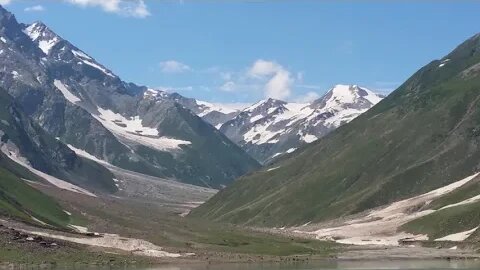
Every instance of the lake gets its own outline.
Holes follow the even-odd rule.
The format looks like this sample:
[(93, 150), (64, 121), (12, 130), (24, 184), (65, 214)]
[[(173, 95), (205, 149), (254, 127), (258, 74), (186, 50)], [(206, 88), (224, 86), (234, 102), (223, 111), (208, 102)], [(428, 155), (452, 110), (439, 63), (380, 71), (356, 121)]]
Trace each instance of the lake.
[(191, 265), (168, 265), (143, 269), (141, 270), (351, 270), (379, 270), (384, 269), (411, 270), (432, 270), (463, 269), (467, 270), (480, 269), (480, 260), (453, 260), (451, 261), (445, 260), (379, 260), (377, 261), (332, 261), (320, 262), (281, 264), (259, 264), (255, 263), (249, 264), (213, 264)]

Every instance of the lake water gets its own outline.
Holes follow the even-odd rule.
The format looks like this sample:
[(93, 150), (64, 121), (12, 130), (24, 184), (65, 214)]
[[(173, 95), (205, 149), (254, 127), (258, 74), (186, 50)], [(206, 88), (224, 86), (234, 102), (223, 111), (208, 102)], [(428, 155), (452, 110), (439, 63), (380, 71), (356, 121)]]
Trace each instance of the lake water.
[(450, 261), (444, 260), (431, 260), (427, 261), (419, 260), (404, 261), (406, 260), (387, 261), (383, 261), (339, 261), (319, 262), (283, 264), (223, 264), (183, 265), (169, 265), (149, 268), (144, 270), (377, 270), (386, 269), (409, 270), (442, 270), (453, 269), (476, 270), (480, 269), (480, 261), (474, 261), (454, 260)]

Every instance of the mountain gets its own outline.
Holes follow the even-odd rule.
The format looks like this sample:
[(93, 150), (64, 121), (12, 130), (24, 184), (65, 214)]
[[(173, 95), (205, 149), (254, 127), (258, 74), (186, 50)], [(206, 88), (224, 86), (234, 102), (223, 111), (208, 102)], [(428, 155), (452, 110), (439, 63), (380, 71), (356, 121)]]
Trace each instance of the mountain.
[(85, 189), (89, 189), (104, 193), (113, 193), (117, 190), (112, 173), (102, 166), (94, 162), (79, 156), (67, 146), (47, 133), (38, 125), (29, 119), (21, 108), (5, 90), (0, 88), (0, 215), (37, 225), (41, 224), (66, 229), (71, 222), (71, 218), (54, 199), (31, 187), (27, 181), (49, 184), (60, 188), (55, 192), (75, 192), (90, 196), (96, 196)]
[[(4, 217), (14, 218), (26, 222), (38, 225), (39, 222), (43, 224), (47, 223), (48, 224), (59, 228), (63, 228), (67, 226), (69, 222), (69, 217), (58, 204), (51, 198), (31, 187), (24, 181), (17, 176), (0, 165), (0, 214)], [(0, 164), (1, 164), (8, 159), (3, 153), (0, 153)]]
[(26, 178), (31, 180), (44, 178), (42, 173), (52, 176), (55, 180), (60, 182), (67, 181), (84, 188), (91, 188), (98, 191), (109, 192), (113, 192), (117, 190), (113, 180), (113, 175), (106, 169), (102, 166), (96, 163), (78, 156), (72, 150), (62, 143), (45, 132), (40, 126), (33, 122), (24, 114), (22, 110), (4, 90), (0, 88), (0, 148), (5, 158), (10, 158), (9, 162), (6, 161), (2, 162), (5, 168), (21, 177)]
[(310, 143), (324, 136), (333, 130), (350, 121), (367, 110), (380, 101), (382, 97), (365, 88), (354, 85), (336, 85), (322, 97), (309, 104), (293, 103), (272, 99), (263, 100), (243, 110), (234, 118), (224, 123), (219, 130), (244, 149), (248, 153), (262, 163), (267, 163), (271, 160), (287, 153), (291, 153), (304, 144)]
[[(409, 231), (419, 233), (426, 232), (430, 238), (455, 232), (467, 231), (466, 227), (480, 224), (478, 196), (480, 191), (476, 174), (480, 167), (480, 33), (463, 43), (442, 59), (433, 61), (419, 70), (396, 90), (368, 111), (288, 158), (280, 161), (262, 170), (243, 177), (192, 212), (191, 216), (200, 216), (212, 220), (260, 226), (297, 226), (308, 223), (317, 223), (367, 211), (367, 217), (377, 228), (383, 226), (375, 220), (402, 217), (415, 217), (418, 210), (422, 217), (404, 225)], [(371, 209), (387, 206), (394, 202), (399, 202), (386, 207), (383, 215), (368, 214)], [(391, 210), (407, 202), (407, 206), (401, 214)], [(424, 193), (433, 199), (419, 200), (410, 198)], [(346, 224), (352, 230), (358, 219)], [(457, 181), (465, 178), (471, 182)], [(448, 204), (449, 209), (441, 209)]]
[(6, 89), (27, 115), (31, 119), (53, 137), (58, 139), (80, 155), (101, 160), (125, 169), (159, 177), (170, 178), (187, 183), (218, 188), (228, 184), (237, 177), (259, 166), (257, 162), (212, 126), (204, 121), (172, 98), (162, 98), (162, 93), (153, 93), (146, 87), (123, 81), (110, 70), (90, 56), (54, 32), (41, 22), (36, 22), (30, 25), (19, 24), (11, 13), (1, 7), (0, 12), (0, 59), (5, 64), (0, 74), (1, 81), (0, 86)]
[(199, 116), (205, 121), (218, 128), (224, 123), (238, 115), (243, 108), (248, 106), (242, 103), (223, 104), (221, 103), (212, 103), (185, 97), (175, 92), (171, 93), (165, 90), (157, 89), (148, 89), (144, 94), (150, 96), (155, 96), (173, 101), (179, 104), (188, 109)]

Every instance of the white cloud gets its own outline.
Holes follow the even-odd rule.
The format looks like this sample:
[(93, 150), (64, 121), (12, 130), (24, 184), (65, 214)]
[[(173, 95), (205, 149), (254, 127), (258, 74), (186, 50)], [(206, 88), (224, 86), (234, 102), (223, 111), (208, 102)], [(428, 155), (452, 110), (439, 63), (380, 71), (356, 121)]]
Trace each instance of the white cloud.
[(276, 62), (259, 59), (252, 66), (247, 73), (250, 77), (254, 78), (267, 80), (264, 86), (264, 96), (268, 98), (283, 99), (288, 98), (291, 94), (291, 87), (295, 80), (291, 75), (291, 73), (282, 66)]
[(169, 61), (160, 62), (160, 67), (162, 72), (165, 73), (181, 73), (186, 72), (191, 70), (190, 66), (187, 65), (183, 63), (173, 60), (167, 60)]
[(236, 83), (232, 81), (228, 81), (226, 82), (222, 85), (220, 86), (220, 90), (227, 92), (232, 92), (236, 90)]
[(41, 5), (36, 5), (28, 7), (27, 7), (23, 10), (26, 12), (40, 12), (45, 10), (45, 8)]
[(291, 93), (291, 86), (294, 80), (291, 77), (289, 72), (285, 70), (281, 70), (276, 73), (267, 83), (265, 86), (265, 97), (273, 98), (278, 99), (284, 99), (289, 97)]
[(247, 74), (253, 77), (262, 77), (274, 74), (281, 70), (283, 70), (283, 67), (275, 62), (263, 60), (264, 59), (260, 59), (256, 61), (255, 62), (249, 70)]
[(0, 0), (0, 4), (3, 5), (7, 5), (11, 3), (11, 0)]
[(303, 95), (301, 95), (295, 98), (294, 100), (295, 102), (304, 103), (309, 103), (321, 97), (320, 96), (318, 93), (311, 91)]
[[(70, 3), (76, 5), (83, 7), (101, 7), (104, 11), (130, 17), (144, 18), (151, 15), (144, 1), (142, 0), (64, 0)], [(1, 2), (6, 0), (0, 0)]]

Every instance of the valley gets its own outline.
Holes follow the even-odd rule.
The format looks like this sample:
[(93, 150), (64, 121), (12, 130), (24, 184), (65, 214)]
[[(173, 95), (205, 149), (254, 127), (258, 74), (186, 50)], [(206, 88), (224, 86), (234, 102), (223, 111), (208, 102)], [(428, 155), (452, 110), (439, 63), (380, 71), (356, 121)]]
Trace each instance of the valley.
[[(321, 69), (325, 74), (336, 72), (327, 79), (318, 73), (310, 77), (296, 66), (312, 59), (304, 55), (287, 66), (277, 61), (257, 58), (251, 66), (192, 66), (173, 60), (162, 61), (135, 78), (145, 78), (145, 85), (126, 81), (136, 71), (128, 65), (147, 52), (182, 53), (167, 42), (153, 46), (141, 38), (132, 42), (124, 37), (111, 48), (105, 49), (110, 42), (94, 29), (76, 32), (46, 17), (28, 24), (19, 19), (37, 15), (27, 10), (11, 12), (5, 8), (26, 3), (0, 3), (0, 234), (0, 269), (27, 266), (51, 268), (74, 267), (141, 269), (166, 265), (167, 269), (249, 269), (353, 269), (363, 265), (369, 269), (380, 269), (384, 262), (397, 269), (452, 269), (459, 265), (467, 269), (476, 269), (480, 253), (480, 34), (471, 35), (439, 59), (424, 61), (423, 54), (430, 56), (426, 47), (410, 45), (422, 53), (401, 60), (422, 60), (421, 67), (406, 79), (396, 74), (397, 83), (383, 82), (377, 77), (384, 72), (398, 73), (402, 64), (388, 66), (375, 55), (352, 71), (350, 66), (333, 61)], [(47, 4), (55, 8), (80, 6), (86, 10), (100, 7), (106, 13), (119, 13), (118, 24), (150, 14), (144, 0), (110, 2), (70, 1)], [(353, 46), (337, 46), (328, 54), (337, 55), (342, 47), (348, 61), (355, 61)], [(97, 57), (74, 44), (85, 46), (93, 42), (84, 35), (96, 36)], [(199, 52), (191, 44), (186, 53), (201, 63), (203, 44), (197, 44)], [(127, 43), (138, 49), (110, 57)], [(147, 86), (147, 82), (176, 82), (175, 86)], [(123, 34), (144, 28), (130, 23)], [(357, 80), (362, 84), (340, 82), (344, 78)], [(312, 84), (312, 77), (330, 82)], [(117, 30), (104, 34), (115, 40)], [(169, 31), (165, 23), (156, 31)], [(231, 64), (239, 65), (239, 59), (229, 59)], [(386, 92), (381, 85), (395, 85)], [(308, 46), (308, 42), (300, 42), (294, 46)], [(265, 53), (276, 53), (271, 46)], [(315, 91), (327, 89), (322, 95)]]

